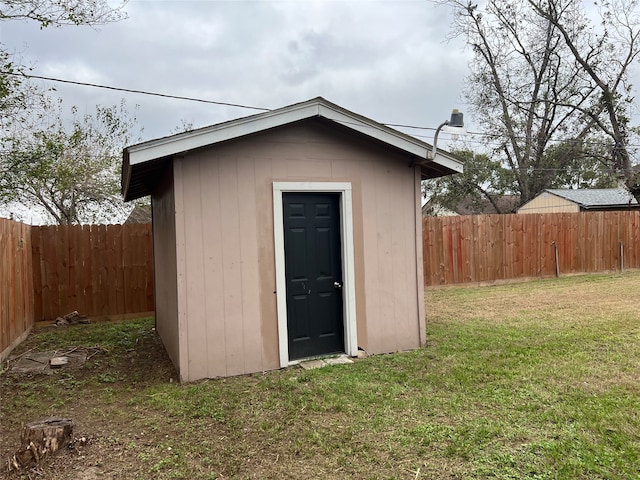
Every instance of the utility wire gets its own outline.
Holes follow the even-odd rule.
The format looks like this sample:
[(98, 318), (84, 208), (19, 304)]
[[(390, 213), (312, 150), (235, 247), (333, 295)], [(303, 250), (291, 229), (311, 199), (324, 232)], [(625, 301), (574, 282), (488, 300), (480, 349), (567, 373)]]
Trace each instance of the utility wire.
[(0, 71), (0, 74), (6, 75), (19, 76), (30, 79), (37, 79), (69, 84), (105, 89), (117, 91), (147, 95), (182, 100), (211, 104), (263, 111), (270, 111), (271, 109), (232, 103), (209, 100), (196, 98), (159, 93), (111, 86), (91, 83), (68, 80), (50, 77), (29, 74)]
[[(218, 105), (261, 111), (271, 111), (272, 109), (247, 105), (203, 99), (192, 97), (181, 96), (140, 90), (112, 86), (85, 82), (75, 81), (51, 77), (14, 72), (0, 71), (1, 75), (9, 75), (23, 77), (29, 79), (36, 79), (68, 84), (90, 87), (158, 97)], [(387, 123), (382, 124), (391, 127), (434, 131), (438, 128), (403, 124)], [(496, 136), (486, 133), (468, 131), (465, 135), (488, 137)], [(607, 144), (593, 141), (580, 141), (583, 143), (594, 145), (602, 145), (607, 146)], [(551, 140), (560, 143), (578, 143), (578, 140), (559, 140)], [(468, 139), (462, 142), (488, 143), (486, 141), (472, 140)], [(422, 135), (412, 134), (415, 138), (431, 138)], [(628, 144), (627, 147), (637, 147), (640, 145)], [(494, 143), (489, 140), (489, 144)]]

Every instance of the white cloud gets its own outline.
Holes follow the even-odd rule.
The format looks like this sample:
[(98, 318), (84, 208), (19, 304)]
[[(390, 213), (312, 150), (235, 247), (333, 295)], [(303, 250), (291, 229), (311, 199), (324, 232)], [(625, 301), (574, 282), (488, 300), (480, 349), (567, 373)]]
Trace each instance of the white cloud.
[[(379, 121), (436, 127), (459, 101), (468, 58), (460, 43), (444, 44), (450, 22), (447, 9), (427, 2), (405, 1), (384, 2), (380, 1), (217, 2), (133, 1), (127, 4), (128, 20), (94, 29), (86, 27), (72, 27), (40, 29), (35, 24), (8, 22), (2, 24), (1, 39), (8, 47), (23, 50), (26, 42), (25, 59), (35, 65), (35, 74), (269, 108), (274, 108), (320, 96)], [(66, 104), (90, 110), (97, 103), (104, 105), (116, 103), (124, 96), (131, 106), (140, 104), (138, 116), (144, 127), (146, 139), (166, 135), (183, 120), (200, 126), (254, 113), (253, 111), (57, 84), (56, 88)]]

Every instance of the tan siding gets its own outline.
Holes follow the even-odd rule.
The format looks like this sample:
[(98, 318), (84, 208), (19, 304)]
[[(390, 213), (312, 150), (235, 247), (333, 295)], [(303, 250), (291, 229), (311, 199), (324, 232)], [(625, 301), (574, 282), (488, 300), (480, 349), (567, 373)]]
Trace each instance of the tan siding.
[(202, 188), (200, 162), (180, 160), (183, 179), (188, 180), (188, 188), (184, 188), (182, 192), (182, 200), (184, 204), (184, 279), (184, 289), (186, 300), (181, 309), (186, 312), (185, 326), (182, 331), (183, 335), (182, 341), (187, 343), (189, 352), (188, 361), (188, 376), (194, 378), (202, 378), (208, 376), (207, 347), (207, 337), (203, 333), (201, 326), (207, 322), (205, 303), (207, 294), (205, 280), (204, 260), (206, 240), (203, 236), (203, 225), (207, 222), (206, 211), (202, 206), (208, 204), (206, 196), (209, 192), (208, 188)]
[[(369, 352), (368, 343), (368, 329), (367, 318), (368, 314), (367, 305), (367, 294), (366, 285), (367, 279), (365, 267), (365, 257), (364, 238), (366, 238), (365, 224), (368, 226), (369, 222), (363, 222), (363, 214), (364, 210), (363, 203), (363, 177), (358, 175), (352, 183), (353, 223), (354, 253), (354, 275), (357, 283), (356, 296), (356, 318), (358, 338), (358, 346), (364, 348)], [(367, 171), (361, 164), (360, 168), (357, 164), (351, 167), (361, 173)], [(375, 262), (372, 258), (370, 261)], [(373, 235), (377, 235), (374, 231)]]
[(366, 290), (367, 300), (372, 294), (378, 297), (377, 310), (367, 309), (371, 313), (368, 317), (369, 339), (375, 347), (373, 351), (378, 352), (393, 351), (397, 349), (396, 326), (394, 319), (394, 312), (393, 265), (394, 261), (392, 240), (394, 236), (392, 224), (393, 218), (396, 213), (393, 207), (389, 185), (389, 177), (385, 169), (387, 165), (378, 163), (372, 166), (374, 175), (373, 180), (376, 187), (375, 194), (371, 199), (364, 198), (364, 210), (363, 221), (372, 221), (375, 216), (376, 232), (374, 236), (365, 238), (365, 242), (375, 240), (375, 249), (370, 256), (365, 257), (365, 265), (368, 265), (370, 260), (377, 259), (378, 267), (377, 271), (366, 271), (367, 276), (372, 275), (376, 276), (377, 285), (374, 291)]
[(293, 125), (187, 155), (180, 170), (184, 185), (182, 192), (177, 188), (176, 212), (183, 222), (178, 221), (178, 252), (185, 256), (182, 270), (185, 284), (180, 311), (189, 345), (187, 370), (183, 365), (182, 378), (190, 381), (199, 378), (247, 373), (279, 367), (274, 251), (272, 183), (276, 181), (352, 182), (353, 205), (358, 343), (373, 354), (418, 347), (420, 324), (416, 271), (415, 173), (401, 157), (321, 125), (312, 123)]
[(260, 290), (260, 277), (257, 273), (258, 259), (258, 236), (257, 220), (258, 216), (255, 171), (255, 161), (251, 158), (238, 163), (237, 175), (239, 180), (238, 192), (240, 229), (241, 270), (242, 320), (243, 331), (242, 336), (244, 341), (243, 345), (244, 371), (254, 372), (263, 370), (262, 339), (262, 330), (253, 319), (260, 319), (260, 302), (257, 294)]
[(419, 316), (417, 308), (416, 265), (416, 243), (414, 171), (401, 162), (391, 163), (382, 158), (373, 164), (365, 184), (370, 183), (373, 188), (363, 187), (363, 220), (365, 227), (364, 243), (365, 285), (368, 336), (367, 337), (368, 351), (379, 353), (413, 348), (419, 345)]
[(422, 247), (423, 239), (421, 197), (421, 173), (419, 169), (415, 169), (414, 180), (414, 199), (415, 223), (417, 226), (415, 232), (415, 245), (417, 270), (416, 271), (416, 289), (417, 293), (416, 297), (417, 303), (418, 318), (420, 319), (418, 327), (419, 331), (419, 341), (421, 346), (426, 345), (426, 324), (425, 313), (424, 290), (424, 259)]
[(579, 205), (566, 199), (560, 197), (544, 191), (542, 194), (525, 204), (516, 211), (520, 214), (539, 213), (555, 213), (566, 212), (571, 213), (580, 211)]
[[(271, 369), (279, 367), (279, 354), (276, 306), (275, 277), (275, 260), (273, 248), (273, 234), (272, 177), (272, 161), (264, 159), (257, 159), (254, 163), (256, 192), (257, 214), (258, 270), (259, 296), (260, 302), (259, 306), (261, 319), (260, 331), (261, 335), (263, 352), (263, 369)], [(269, 199), (263, 204), (264, 199)]]
[[(187, 305), (190, 300), (186, 293), (188, 281), (186, 251), (186, 237), (190, 228), (185, 219), (185, 210), (189, 208), (185, 204), (184, 191), (192, 187), (185, 184), (185, 179), (183, 171), (184, 158), (179, 158), (174, 161), (173, 170), (174, 177), (175, 227), (177, 300), (177, 313), (179, 348), (179, 356), (180, 376), (182, 381), (198, 378), (190, 374), (191, 359), (190, 354), (190, 346), (187, 340), (191, 326), (188, 321), (188, 309)], [(193, 308), (197, 308), (194, 303)]]
[(177, 367), (179, 360), (179, 336), (177, 319), (178, 309), (177, 296), (176, 243), (175, 220), (174, 216), (175, 208), (172, 183), (173, 178), (170, 169), (152, 196), (153, 202), (154, 267), (155, 277), (156, 328), (172, 361)]
[[(227, 366), (227, 375), (246, 373), (244, 369), (244, 356), (242, 288), (241, 253), (240, 243), (241, 229), (238, 207), (239, 203), (238, 194), (238, 182), (236, 160), (232, 158), (223, 158), (219, 163), (219, 172), (221, 181), (219, 186), (222, 217), (221, 224), (223, 231), (222, 241), (223, 259), (223, 277), (224, 281), (223, 294), (226, 354)], [(259, 328), (258, 319), (247, 319), (255, 321), (255, 328)]]
[[(227, 376), (226, 359), (224, 308), (223, 296), (224, 291), (222, 237), (225, 232), (222, 228), (220, 194), (218, 168), (219, 162), (213, 159), (208, 162), (200, 162), (200, 182), (203, 195), (202, 202), (204, 206), (203, 225), (203, 234), (205, 250), (204, 261), (206, 299), (204, 307), (205, 311), (205, 324), (200, 326), (202, 336), (207, 341), (206, 359), (209, 377)], [(207, 328), (203, 333), (202, 328)]]

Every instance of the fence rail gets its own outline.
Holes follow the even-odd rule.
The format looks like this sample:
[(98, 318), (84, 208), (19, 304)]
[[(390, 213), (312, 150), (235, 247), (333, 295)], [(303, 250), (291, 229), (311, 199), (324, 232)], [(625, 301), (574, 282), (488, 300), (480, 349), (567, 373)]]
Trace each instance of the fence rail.
[(640, 268), (640, 211), (615, 211), (611, 212), (600, 212), (440, 217), (425, 217), (423, 221), (424, 273), (425, 286), (442, 285), (549, 276), (563, 274), (599, 272), (619, 270), (625, 268)]
[(32, 266), (30, 226), (5, 219), (0, 219), (0, 361), (6, 357), (13, 347), (19, 343), (29, 332), (33, 325), (33, 289), (31, 272)]

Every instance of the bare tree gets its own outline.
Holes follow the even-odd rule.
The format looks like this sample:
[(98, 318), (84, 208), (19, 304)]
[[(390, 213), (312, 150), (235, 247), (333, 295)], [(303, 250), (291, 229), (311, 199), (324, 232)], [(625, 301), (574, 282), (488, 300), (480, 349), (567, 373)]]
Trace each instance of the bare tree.
[(61, 1), (49, 0), (2, 0), (0, 4), (0, 20), (32, 20), (40, 23), (41, 27), (71, 25), (99, 25), (119, 21), (127, 17), (123, 9), (126, 1), (115, 7), (111, 7), (106, 0), (65, 0)]
[[(557, 17), (540, 13), (555, 10), (536, 8), (530, 3), (544, 0), (489, 0), (482, 9), (476, 4), (459, 0), (447, 0), (447, 4), (453, 6), (455, 13), (454, 35), (463, 36), (473, 50), (474, 55), (467, 80), (466, 98), (472, 106), (474, 117), (486, 133), (486, 145), (492, 157), (513, 173), (514, 191), (524, 203), (546, 188), (557, 185), (564, 172), (579, 165), (579, 160), (590, 154), (585, 147), (591, 144), (592, 136), (601, 126), (603, 115), (607, 108), (606, 103), (593, 101), (602, 89), (585, 67), (584, 59), (576, 56), (566, 38), (572, 34), (564, 31)], [(574, 36), (582, 32), (586, 21), (584, 14), (577, 8), (563, 10), (564, 20), (575, 27)], [(620, 108), (628, 99), (618, 97), (616, 107)], [(603, 171), (607, 174), (609, 166), (603, 166)], [(621, 79), (625, 78), (625, 72), (620, 72)], [(551, 3), (566, 0), (547, 0)], [(590, 61), (593, 54), (585, 54)], [(634, 41), (628, 43), (635, 48)]]
[(596, 2), (598, 24), (594, 26), (581, 9), (581, 3), (575, 0), (529, 0), (529, 4), (539, 17), (549, 22), (560, 33), (563, 42), (571, 57), (582, 70), (584, 76), (590, 80), (592, 88), (588, 92), (588, 102), (577, 107), (610, 141), (609, 159), (613, 168), (618, 174), (634, 197), (640, 202), (640, 171), (634, 169), (629, 147), (631, 130), (630, 119), (630, 109), (633, 101), (632, 86), (629, 80), (629, 72), (633, 65), (640, 57), (640, 2), (636, 0), (616, 0)]

